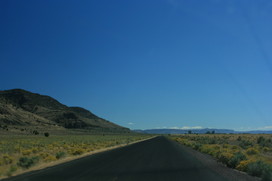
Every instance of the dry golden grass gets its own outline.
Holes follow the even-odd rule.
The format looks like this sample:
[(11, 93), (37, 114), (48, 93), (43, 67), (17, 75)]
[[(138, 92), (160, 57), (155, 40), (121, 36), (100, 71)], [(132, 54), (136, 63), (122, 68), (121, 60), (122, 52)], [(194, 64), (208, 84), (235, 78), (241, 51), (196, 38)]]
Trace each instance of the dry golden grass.
[(188, 134), (184, 135), (173, 135), (169, 137), (180, 143), (190, 147), (201, 152), (208, 154), (216, 158), (216, 159), (229, 167), (237, 169), (248, 173), (251, 175), (260, 177), (264, 180), (272, 180), (272, 135), (266, 134), (202, 134), (196, 135), (194, 134)]
[(129, 134), (122, 134), (118, 135), (67, 135), (66, 136), (62, 135), (45, 137), (43, 136), (0, 136), (0, 178), (7, 177), (16, 174), (35, 169), (40, 169), (53, 164), (59, 163), (90, 154), (94, 153), (98, 150), (103, 150), (129, 144), (130, 143), (150, 137), (149, 135)]

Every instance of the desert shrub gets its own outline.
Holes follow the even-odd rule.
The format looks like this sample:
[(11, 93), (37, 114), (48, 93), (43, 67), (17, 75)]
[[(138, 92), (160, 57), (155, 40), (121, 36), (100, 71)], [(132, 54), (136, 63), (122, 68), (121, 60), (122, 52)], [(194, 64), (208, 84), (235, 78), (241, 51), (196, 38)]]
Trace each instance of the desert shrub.
[(86, 151), (84, 149), (79, 148), (71, 150), (71, 154), (74, 155), (80, 155), (84, 153)]
[(234, 150), (238, 150), (240, 148), (236, 145), (234, 145), (230, 147), (232, 148), (230, 149)]
[(31, 154), (32, 152), (32, 150), (28, 149), (26, 150), (22, 150), (22, 154), (25, 156), (27, 156)]
[(32, 148), (31, 152), (32, 150), (32, 153), (38, 153), (39, 152), (38, 148)]
[(217, 141), (217, 144), (223, 145), (221, 144), (227, 144), (228, 143), (227, 140), (221, 139)]
[(56, 157), (52, 155), (48, 155), (48, 156), (44, 158), (44, 161), (48, 162), (57, 160), (57, 158)]
[(30, 157), (32, 158), (28, 157), (21, 157), (17, 163), (17, 165), (23, 168), (28, 168), (32, 166), (38, 162), (39, 161), (39, 157)]
[(220, 150), (216, 150), (212, 151), (210, 155), (211, 155), (216, 158), (218, 159), (222, 153), (223, 152), (219, 149)]
[(36, 130), (35, 129), (32, 133), (35, 135), (39, 135), (39, 132)]
[(214, 138), (210, 138), (208, 141), (208, 144), (216, 144), (217, 142), (218, 141)]
[(216, 144), (217, 142), (217, 138), (213, 137), (203, 136), (205, 137), (194, 137), (190, 139), (198, 142), (202, 144)]
[(247, 170), (248, 165), (253, 162), (255, 162), (255, 160), (242, 160), (237, 166), (236, 168), (241, 171), (242, 171), (246, 172)]
[[(4, 165), (5, 163), (7, 165), (12, 163), (13, 162), (13, 158), (10, 156), (6, 154), (5, 153), (2, 157), (2, 161)], [(1, 164), (0, 163), (0, 165), (1, 165)]]
[(8, 176), (12, 176), (13, 173), (17, 170), (17, 166), (15, 165), (11, 165), (9, 169), (6, 174)]
[(257, 144), (261, 144), (265, 142), (265, 138), (263, 136), (259, 136), (261, 137), (258, 137), (257, 142)]
[(64, 152), (57, 152), (55, 157), (58, 159), (62, 158), (66, 156), (66, 153)]
[(20, 153), (21, 151), (21, 146), (17, 144), (14, 146), (14, 151)]
[(248, 149), (246, 148), (251, 147), (253, 146), (253, 143), (251, 141), (247, 140), (242, 140), (240, 144), (238, 145), (244, 149)]
[(242, 161), (247, 159), (245, 155), (241, 152), (236, 152), (231, 158), (228, 162), (227, 165), (232, 168), (236, 168), (237, 165)]
[(216, 157), (218, 154), (219, 151), (220, 153), (220, 146), (218, 145), (208, 145), (206, 144), (202, 146), (200, 150), (201, 152), (206, 153), (208, 154)]
[(259, 160), (260, 161), (253, 162), (249, 164), (248, 163), (247, 169), (247, 173), (253, 176), (261, 177), (263, 179), (261, 180), (267, 181), (265, 180), (270, 181), (272, 180), (272, 166), (264, 162)]
[(45, 137), (49, 137), (49, 133), (47, 132), (45, 132), (44, 135)]
[(271, 152), (272, 150), (272, 148), (265, 147), (264, 146), (262, 150), (265, 152)]
[(262, 147), (271, 147), (272, 145), (272, 140), (270, 139), (266, 139), (262, 136), (260, 136), (259, 138), (258, 136), (257, 143), (258, 144)]
[(42, 152), (38, 155), (43, 159), (44, 159), (49, 156), (49, 154), (45, 152)]
[(233, 154), (226, 152), (221, 153), (218, 157), (218, 160), (224, 164), (226, 164), (227, 165), (229, 161), (233, 156)]
[(218, 158), (218, 157), (221, 153), (221, 147), (217, 145), (213, 145), (212, 150), (208, 153), (214, 157)]
[(190, 141), (183, 139), (181, 139), (180, 142), (181, 143), (185, 145), (186, 146), (192, 147), (192, 143)]
[(254, 155), (259, 153), (259, 151), (255, 148), (248, 148), (246, 151), (247, 154), (250, 155)]
[(202, 144), (198, 143), (194, 143), (193, 145), (193, 149), (198, 150), (200, 150), (202, 146)]
[(211, 145), (206, 144), (202, 146), (200, 151), (204, 153), (210, 154), (209, 153), (212, 151), (213, 147), (212, 149)]

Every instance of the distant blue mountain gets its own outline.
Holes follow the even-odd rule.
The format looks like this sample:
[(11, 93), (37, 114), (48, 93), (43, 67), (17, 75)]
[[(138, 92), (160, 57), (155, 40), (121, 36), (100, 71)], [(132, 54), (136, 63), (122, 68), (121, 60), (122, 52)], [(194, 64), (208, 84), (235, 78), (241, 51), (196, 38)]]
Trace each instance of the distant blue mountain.
[(254, 130), (250, 131), (241, 132), (244, 133), (257, 134), (272, 134), (272, 133), (271, 129), (270, 131), (264, 130)]
[(205, 128), (203, 129), (154, 129), (138, 130), (134, 130), (135, 132), (153, 134), (182, 134), (189, 133), (189, 131), (192, 133), (199, 134), (212, 133), (212, 132), (216, 133), (225, 134), (241, 134), (245, 133), (252, 134), (272, 134), (272, 131), (257, 130), (247, 131), (237, 131), (229, 129), (217, 129)]

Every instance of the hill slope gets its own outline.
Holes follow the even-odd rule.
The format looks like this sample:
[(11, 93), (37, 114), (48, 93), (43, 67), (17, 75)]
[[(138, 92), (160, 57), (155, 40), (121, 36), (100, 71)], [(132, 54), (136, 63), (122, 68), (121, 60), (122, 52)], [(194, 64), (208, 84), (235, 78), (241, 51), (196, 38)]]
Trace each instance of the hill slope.
[(129, 129), (120, 126), (99, 117), (95, 115), (89, 111), (83, 108), (77, 107), (69, 107), (48, 96), (33, 93), (20, 89), (11, 89), (13, 90), (0, 91), (0, 124), (1, 128), (6, 128), (10, 126), (46, 128), (55, 129), (73, 129), (96, 130), (125, 131), (129, 131)]

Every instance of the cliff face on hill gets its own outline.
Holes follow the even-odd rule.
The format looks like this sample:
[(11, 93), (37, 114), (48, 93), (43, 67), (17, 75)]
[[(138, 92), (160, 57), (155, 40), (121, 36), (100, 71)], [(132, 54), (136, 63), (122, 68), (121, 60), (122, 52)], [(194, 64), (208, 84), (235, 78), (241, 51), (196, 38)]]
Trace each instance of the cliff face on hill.
[(99, 130), (111, 130), (123, 132), (130, 130), (120, 126), (106, 120), (95, 115), (89, 111), (83, 108), (77, 107), (69, 107), (48, 96), (33, 93), (20, 89), (11, 89), (13, 90), (0, 91), (0, 127), (14, 126), (29, 127), (29, 126), (57, 128), (60, 129), (79, 129), (90, 130), (94, 129)]

